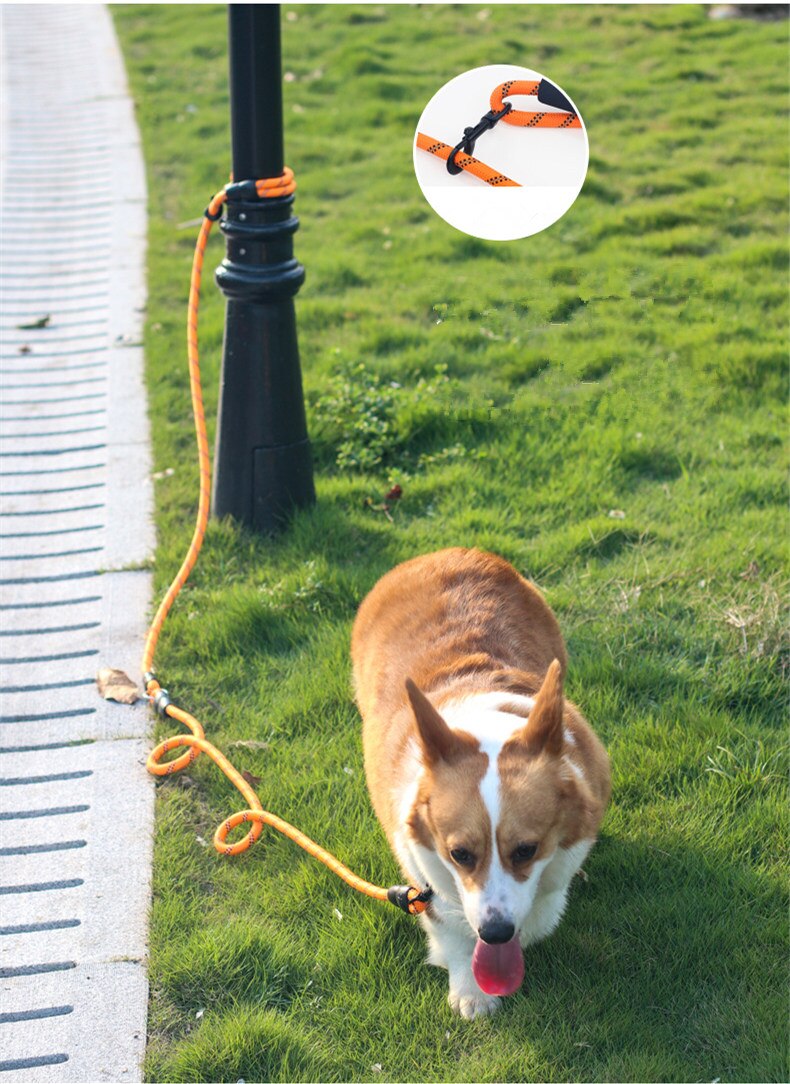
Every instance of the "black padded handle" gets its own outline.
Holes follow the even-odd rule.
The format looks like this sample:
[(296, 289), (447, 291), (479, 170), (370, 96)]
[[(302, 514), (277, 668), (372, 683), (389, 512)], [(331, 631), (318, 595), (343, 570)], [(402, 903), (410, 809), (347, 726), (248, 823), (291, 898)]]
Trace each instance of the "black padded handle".
[(576, 115), (576, 110), (568, 98), (554, 85), (544, 78), (539, 84), (536, 96), (541, 103), (554, 106), (567, 111)]

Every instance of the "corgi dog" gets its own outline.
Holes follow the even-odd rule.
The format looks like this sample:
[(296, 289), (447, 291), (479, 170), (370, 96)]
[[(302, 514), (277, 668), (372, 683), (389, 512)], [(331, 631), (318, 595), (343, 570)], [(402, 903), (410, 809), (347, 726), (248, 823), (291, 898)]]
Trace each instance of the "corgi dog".
[(374, 810), (410, 883), (433, 888), (430, 907), (420, 916), (429, 940), (428, 963), (448, 969), (450, 1008), (469, 1019), (495, 1011), (502, 996), (516, 992), (524, 977), (523, 948), (553, 932), (564, 912), (569, 885), (593, 844), (611, 791), (608, 755), (580, 711), (562, 696), (566, 654), (558, 623), (540, 593), (501, 557), (472, 549), (452, 548), (409, 560), (387, 573), (361, 603), (352, 633), (352, 655), (356, 697), (362, 717), (366, 776)]

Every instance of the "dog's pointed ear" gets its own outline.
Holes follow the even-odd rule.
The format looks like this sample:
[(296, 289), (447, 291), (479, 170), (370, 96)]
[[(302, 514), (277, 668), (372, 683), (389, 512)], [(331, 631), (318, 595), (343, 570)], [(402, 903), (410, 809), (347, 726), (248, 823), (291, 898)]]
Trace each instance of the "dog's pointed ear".
[(425, 695), (411, 679), (407, 678), (405, 683), (406, 689), (413, 712), (421, 745), (429, 764), (433, 764), (440, 760), (450, 760), (459, 743), (457, 737)]
[(562, 670), (559, 660), (555, 659), (550, 665), (524, 727), (512, 738), (526, 745), (529, 752), (534, 755), (545, 749), (549, 754), (560, 755), (563, 745), (563, 712), (564, 706)]

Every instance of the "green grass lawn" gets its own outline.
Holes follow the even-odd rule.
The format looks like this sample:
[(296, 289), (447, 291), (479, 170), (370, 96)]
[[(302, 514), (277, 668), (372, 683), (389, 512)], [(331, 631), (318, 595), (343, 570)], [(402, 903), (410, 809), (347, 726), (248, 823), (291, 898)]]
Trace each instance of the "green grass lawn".
[[(202, 556), (166, 627), (156, 663), (167, 685), (239, 766), (261, 777), (260, 798), (379, 884), (400, 879), (367, 798), (348, 660), (349, 629), (362, 595), (397, 561), (444, 545), (474, 545), (498, 551), (539, 584), (558, 615), (571, 655), (568, 690), (601, 735), (612, 757), (614, 792), (601, 835), (557, 934), (528, 953), (526, 986), (493, 1018), (467, 1024), (449, 1012), (446, 973), (423, 967), (424, 939), (415, 921), (358, 896), (287, 841), (271, 833), (247, 856), (222, 861), (209, 844), (216, 825), (240, 803), (206, 758), (158, 788), (151, 949), (148, 1079), (247, 1081), (787, 1080), (786, 973), (784, 630), (787, 313), (786, 182), (786, 22), (709, 21), (702, 7), (407, 6), (285, 7), (283, 16), (287, 160), (298, 174), (296, 251), (308, 274), (296, 305), (319, 502), (273, 542), (226, 522), (212, 524)], [(183, 336), (194, 228), (183, 228), (226, 180), (229, 166), (225, 11), (219, 7), (124, 5), (113, 8), (129, 69), (148, 161), (150, 219), (146, 356), (158, 485), (156, 587), (164, 590), (187, 547), (198, 488)], [(558, 82), (581, 107), (590, 136), (591, 168), (579, 201), (555, 227), (524, 242), (486, 243), (449, 228), (425, 204), (411, 170), (411, 138), (424, 103), (451, 75), (494, 61), (532, 66)], [(206, 400), (213, 438), (224, 304), (207, 273), (201, 331)], [(391, 521), (375, 506), (395, 481), (404, 489)], [(223, 255), (215, 241), (207, 268)]]

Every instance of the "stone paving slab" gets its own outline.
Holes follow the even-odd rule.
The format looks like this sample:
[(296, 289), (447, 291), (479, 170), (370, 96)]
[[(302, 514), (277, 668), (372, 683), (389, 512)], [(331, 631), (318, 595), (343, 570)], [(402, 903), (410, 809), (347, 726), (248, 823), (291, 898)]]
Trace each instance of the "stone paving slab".
[(145, 178), (132, 106), (108, 8), (90, 5), (2, 6), (0, 153), (0, 758), (0, 1081), (139, 1081), (144, 1050), (147, 1007), (146, 957), (154, 787), (144, 768), (149, 724), (146, 704), (122, 706), (100, 699), (93, 680), (100, 666), (119, 667), (137, 679), (151, 596), (151, 573), (137, 570), (153, 553), (151, 471), (141, 348), (146, 224)]

